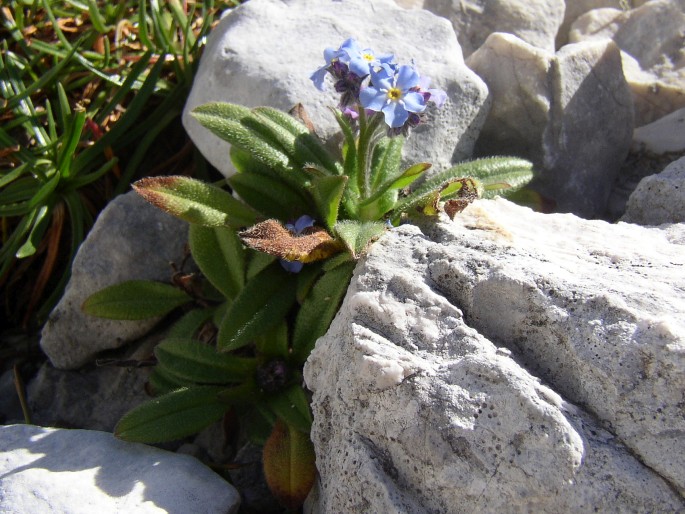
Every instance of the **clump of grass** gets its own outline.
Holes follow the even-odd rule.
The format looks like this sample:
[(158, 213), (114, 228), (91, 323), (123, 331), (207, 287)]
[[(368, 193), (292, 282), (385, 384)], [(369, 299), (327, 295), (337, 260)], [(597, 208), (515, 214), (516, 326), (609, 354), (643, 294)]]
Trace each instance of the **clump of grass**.
[(39, 328), (62, 293), (69, 276), (71, 261), (98, 213), (112, 197), (127, 190), (133, 179), (162, 173), (191, 174), (207, 180), (209, 173), (203, 160), (187, 140), (179, 119), (207, 33), (222, 11), (238, 2), (188, 1), (125, 1), (117, 3), (86, 1), (15, 0), (4, 3), (0, 10), (0, 211), (0, 318), (7, 320), (2, 329), (21, 327), (26, 330)]

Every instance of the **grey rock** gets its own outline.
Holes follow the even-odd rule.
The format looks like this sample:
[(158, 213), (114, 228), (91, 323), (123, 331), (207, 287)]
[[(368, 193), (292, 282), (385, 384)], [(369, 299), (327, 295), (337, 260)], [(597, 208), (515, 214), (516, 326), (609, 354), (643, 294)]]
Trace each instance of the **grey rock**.
[(447, 91), (448, 99), (442, 109), (430, 112), (430, 122), (413, 131), (405, 146), (405, 158), (413, 162), (431, 161), (436, 169), (471, 156), (476, 137), (487, 113), (487, 89), (481, 80), (465, 66), (453, 29), (447, 21), (423, 10), (405, 10), (388, 0), (329, 2), (314, 0), (251, 0), (228, 13), (211, 33), (183, 113), (183, 123), (188, 133), (205, 157), (226, 176), (235, 171), (228, 157), (229, 145), (202, 127), (189, 113), (197, 106), (215, 100), (250, 106), (266, 105), (287, 111), (299, 102), (303, 104), (319, 134), (326, 140), (340, 131), (329, 109), (338, 105), (339, 98), (329, 81), (326, 92), (317, 91), (308, 77), (324, 63), (323, 52), (326, 47), (337, 47), (350, 36), (382, 53), (394, 53), (398, 62), (409, 63), (413, 58), (420, 73), (431, 77), (433, 86)]
[(532, 159), (540, 168), (538, 190), (556, 201), (558, 210), (586, 217), (594, 217), (604, 213), (612, 185), (630, 147), (633, 126), (631, 93), (622, 75), (620, 52), (610, 40), (567, 45), (555, 54), (538, 49), (509, 34), (493, 33), (477, 51), (468, 58), (467, 63), (487, 84), (492, 97), (492, 107), (476, 144), (479, 155), (512, 154)]
[(500, 199), (476, 201), (453, 221), (408, 225), (387, 232), (358, 265), (342, 307), (326, 335), (319, 339), (305, 367), (305, 381), (313, 393), (313, 432), (321, 483), (310, 504), (312, 512), (672, 512), (685, 510), (685, 500), (674, 489), (685, 492), (683, 383), (684, 379), (685, 277), (685, 226), (676, 224), (671, 232), (628, 225), (583, 220), (567, 214), (542, 215)]
[(0, 375), (0, 424), (15, 422), (21, 422), (23, 419), (23, 413), (14, 381), (14, 373), (11, 368)]
[(564, 18), (565, 4), (564, 0), (425, 0), (423, 8), (451, 20), (465, 57), (467, 57), (479, 48), (491, 33), (498, 32), (513, 34), (531, 45), (554, 53), (556, 34)]
[(231, 514), (238, 511), (240, 503), (239, 495), (233, 487), (194, 458), (168, 452), (136, 443), (128, 443), (115, 439), (110, 433), (80, 430), (50, 429), (29, 425), (0, 426), (0, 511), (4, 513), (21, 514), (49, 513), (60, 514), (122, 513), (149, 514), (156, 513), (183, 514), (192, 513), (215, 514)]
[(108, 320), (89, 316), (81, 311), (81, 305), (88, 296), (110, 285), (133, 279), (155, 280), (169, 282), (172, 275), (171, 262), (182, 263), (187, 236), (187, 223), (173, 217), (147, 203), (133, 191), (114, 199), (100, 214), (94, 226), (80, 248), (73, 262), (71, 278), (60, 301), (51, 313), (42, 331), (40, 345), (54, 366), (61, 369), (76, 369), (91, 361), (98, 352), (119, 347), (144, 335), (158, 322), (159, 318), (136, 321)]
[(659, 225), (667, 223), (685, 223), (685, 157), (682, 157), (669, 165), (660, 173), (646, 177), (640, 182), (628, 200), (626, 212), (621, 219), (626, 222), (642, 225)]
[(564, 46), (556, 55), (551, 68), (552, 100), (550, 111), (550, 120), (544, 131), (542, 139), (544, 174), (541, 178), (540, 191), (556, 199), (558, 210), (590, 218), (604, 213), (614, 180), (629, 150), (632, 138), (633, 110), (631, 93), (621, 71), (621, 57), (616, 45), (605, 40)]
[[(33, 422), (40, 425), (107, 431), (112, 432), (122, 416), (133, 408), (149, 399), (144, 388), (152, 367), (131, 368), (112, 365), (106, 366), (90, 366), (75, 370), (63, 370), (54, 368), (50, 363), (45, 363), (33, 379), (28, 385), (27, 395)], [(142, 361), (150, 358), (155, 344), (159, 341), (159, 337), (149, 337), (136, 346), (135, 350), (113, 360), (120, 361)]]
[(641, 126), (659, 119), (667, 114), (685, 106), (685, 48), (682, 41), (685, 36), (685, 0), (654, 0), (645, 3), (638, 8), (627, 11), (607, 8), (593, 10), (580, 17), (572, 26), (568, 38), (572, 42), (612, 38), (623, 52), (623, 66), (625, 75), (634, 95), (636, 126)]

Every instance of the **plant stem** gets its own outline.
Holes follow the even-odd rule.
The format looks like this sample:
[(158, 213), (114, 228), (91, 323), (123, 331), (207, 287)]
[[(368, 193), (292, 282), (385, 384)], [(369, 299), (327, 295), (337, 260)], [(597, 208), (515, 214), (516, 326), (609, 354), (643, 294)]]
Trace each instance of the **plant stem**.
[(365, 199), (370, 193), (370, 179), (369, 175), (370, 169), (370, 159), (372, 155), (375, 144), (379, 139), (375, 136), (383, 116), (375, 114), (368, 120), (364, 109), (360, 107), (359, 120), (359, 135), (357, 143), (357, 182), (360, 193), (360, 198)]

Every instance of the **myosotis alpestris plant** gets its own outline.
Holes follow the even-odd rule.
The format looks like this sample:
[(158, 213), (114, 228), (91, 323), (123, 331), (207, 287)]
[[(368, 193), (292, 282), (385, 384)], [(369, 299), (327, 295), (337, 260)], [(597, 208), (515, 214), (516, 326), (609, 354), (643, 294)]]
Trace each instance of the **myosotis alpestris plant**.
[(430, 86), (413, 65), (397, 64), (392, 55), (378, 55), (349, 38), (339, 47), (324, 51), (325, 64), (310, 76), (316, 88), (323, 89), (327, 76), (332, 78), (341, 103), (333, 111), (344, 137), (339, 156), (331, 154), (308, 126), (289, 114), (267, 107), (247, 108), (229, 103), (213, 103), (197, 107), (193, 113), (200, 123), (232, 145), (230, 156), (238, 173), (226, 180), (239, 199), (220, 187), (184, 177), (148, 178), (133, 186), (149, 202), (189, 222), (190, 250), (203, 276), (185, 275), (173, 284), (126, 282), (93, 294), (84, 304), (85, 311), (98, 316), (132, 319), (166, 314), (182, 306), (185, 312), (155, 351), (157, 363), (149, 381), (156, 398), (128, 413), (117, 426), (116, 434), (127, 440), (158, 442), (187, 436), (218, 420), (228, 411), (239, 413), (248, 437), (264, 444), (264, 469), (271, 489), (286, 506), (297, 507), (305, 498), (314, 480), (314, 454), (308, 437), (311, 421), (308, 398), (302, 384), (301, 368), (319, 337), (324, 334), (338, 310), (357, 260), (385, 230), (417, 215), (436, 215), (442, 210), (452, 217), (471, 201), (487, 193), (517, 191), (533, 177), (531, 163), (517, 158), (491, 158), (464, 163), (433, 175), (413, 190), (407, 189), (431, 167), (427, 162), (401, 168), (402, 143), (413, 127), (425, 122), (426, 109), (439, 109), (446, 101), (445, 93)]

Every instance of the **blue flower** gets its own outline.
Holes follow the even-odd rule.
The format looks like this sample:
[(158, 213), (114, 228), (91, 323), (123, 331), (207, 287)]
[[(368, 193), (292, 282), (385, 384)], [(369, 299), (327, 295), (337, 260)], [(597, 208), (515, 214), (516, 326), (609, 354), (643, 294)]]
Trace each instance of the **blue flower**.
[(426, 100), (423, 94), (417, 91), (420, 83), (420, 76), (412, 66), (404, 65), (396, 69), (384, 63), (378, 71), (370, 70), (372, 84), (361, 90), (359, 98), (360, 102), (364, 108), (384, 114), (386, 124), (393, 128), (398, 128), (404, 125), (411, 113), (422, 113), (426, 107)]
[(360, 77), (364, 77), (370, 73), (370, 71), (377, 69), (384, 64), (392, 66), (392, 62), (395, 57), (391, 54), (382, 55), (377, 57), (371, 48), (362, 49), (356, 41), (352, 39), (347, 39), (341, 47), (346, 53), (349, 60), (348, 65), (351, 72)]
[[(307, 215), (302, 215), (293, 223), (285, 223), (285, 228), (295, 235), (301, 235), (304, 230), (314, 225), (314, 219)], [(299, 273), (303, 267), (303, 263), (298, 261), (291, 261), (283, 259), (280, 259), (281, 266), (287, 271), (293, 273)]]
[(419, 91), (425, 98), (426, 102), (430, 101), (434, 103), (437, 108), (441, 108), (446, 100), (447, 96), (446, 92), (439, 89), (429, 88), (431, 80), (428, 76), (422, 76), (419, 81)]
[(325, 76), (329, 69), (332, 63), (342, 60), (342, 62), (349, 62), (349, 58), (347, 57), (347, 53), (343, 48), (346, 42), (352, 41), (348, 39), (339, 49), (327, 48), (324, 51), (324, 57), (326, 64), (315, 71), (310, 77), (317, 89), (323, 91), (324, 89), (323, 84)]
[(324, 49), (324, 57), (326, 64), (315, 71), (310, 78), (319, 90), (323, 90), (324, 79), (327, 72), (331, 73), (338, 82), (335, 89), (340, 92), (340, 80), (360, 84), (362, 79), (368, 75), (370, 70), (378, 68), (383, 64), (391, 65), (394, 56), (390, 54), (376, 56), (373, 50), (369, 48), (364, 49), (352, 38), (347, 38), (338, 49), (328, 48)]

